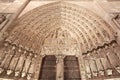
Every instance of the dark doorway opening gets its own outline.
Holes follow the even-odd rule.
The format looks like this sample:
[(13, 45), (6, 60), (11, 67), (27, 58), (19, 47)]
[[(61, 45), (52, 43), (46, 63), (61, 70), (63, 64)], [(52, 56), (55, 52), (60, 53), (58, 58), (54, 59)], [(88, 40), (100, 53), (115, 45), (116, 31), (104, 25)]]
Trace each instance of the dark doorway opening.
[(47, 56), (43, 59), (40, 75), (39, 80), (56, 80), (56, 57), (52, 55), (49, 55)]
[(65, 56), (64, 63), (64, 80), (81, 80), (80, 75), (80, 73), (78, 61), (76, 57), (74, 56), (67, 56), (66, 58)]

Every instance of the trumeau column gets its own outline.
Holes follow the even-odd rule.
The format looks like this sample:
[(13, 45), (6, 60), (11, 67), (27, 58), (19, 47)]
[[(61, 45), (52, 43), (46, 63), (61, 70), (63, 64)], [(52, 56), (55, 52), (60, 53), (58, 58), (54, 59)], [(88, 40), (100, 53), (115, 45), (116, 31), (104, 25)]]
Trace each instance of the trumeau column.
[(38, 80), (39, 78), (39, 77), (41, 70), (42, 63), (43, 59), (45, 56), (46, 55), (41, 55), (37, 57), (36, 64), (35, 73), (34, 80)]
[(56, 58), (57, 58), (56, 63), (56, 80), (64, 80), (64, 60), (65, 56), (63, 55), (57, 55)]
[(84, 61), (82, 55), (76, 55), (77, 59), (78, 57), (79, 68), (80, 72), (81, 80), (87, 80), (85, 68)]

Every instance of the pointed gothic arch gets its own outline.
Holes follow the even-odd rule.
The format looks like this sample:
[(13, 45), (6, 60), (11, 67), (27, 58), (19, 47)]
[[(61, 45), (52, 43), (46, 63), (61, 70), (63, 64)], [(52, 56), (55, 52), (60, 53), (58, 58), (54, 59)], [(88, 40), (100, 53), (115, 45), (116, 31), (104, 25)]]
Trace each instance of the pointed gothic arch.
[[(82, 53), (87, 53), (92, 51), (100, 46), (102, 46), (105, 44), (111, 43), (115, 38), (115, 33), (112, 27), (96, 14), (91, 11), (77, 5), (71, 3), (63, 2), (53, 2), (55, 3), (50, 3), (46, 5), (36, 8), (28, 12), (22, 16), (14, 23), (15, 27), (8, 37), (5, 41), (9, 43), (9, 45), (13, 44), (12, 45), (13, 48), (10, 46), (10, 50), (14, 51), (17, 50), (16, 53), (18, 50), (18, 53), (24, 53), (19, 56), (20, 60), (18, 60), (18, 63), (23, 64), (25, 64), (20, 67), (17, 65), (20, 65), (16, 63), (16, 68), (15, 75), (20, 75), (20, 72), (22, 72), (22, 76), (26, 76), (27, 75), (28, 79), (34, 72), (35, 79), (37, 79), (40, 70), (39, 70), (41, 66), (43, 55), (76, 55), (78, 56), (84, 54)], [(26, 71), (26, 67), (28, 69), (27, 64), (28, 66), (27, 61), (29, 64), (28, 76)], [(3, 65), (1, 69), (4, 69)], [(21, 70), (23, 68), (24, 72)], [(78, 60), (81, 61), (81, 59)], [(34, 65), (36, 64), (37, 66)], [(10, 72), (12, 71), (7, 71)]]
[(41, 6), (30, 11), (25, 14), (17, 20), (17, 25), (15, 25), (15, 29), (13, 30), (11, 34), (7, 39), (10, 43), (18, 45), (22, 45), (25, 48), (32, 50), (37, 53), (40, 53), (41, 51), (42, 44), (44, 41), (47, 35), (51, 34), (50, 33), (58, 28), (66, 29), (66, 30), (70, 32), (72, 36), (76, 39), (79, 44), (81, 53), (86, 53), (87, 51), (91, 51), (91, 50), (103, 45), (106, 43), (110, 43), (111, 41), (115, 39), (114, 36), (115, 34), (112, 28), (101, 18), (91, 11), (81, 7), (70, 3), (64, 2), (54, 2), (56, 3), (52, 3), (42, 6)]

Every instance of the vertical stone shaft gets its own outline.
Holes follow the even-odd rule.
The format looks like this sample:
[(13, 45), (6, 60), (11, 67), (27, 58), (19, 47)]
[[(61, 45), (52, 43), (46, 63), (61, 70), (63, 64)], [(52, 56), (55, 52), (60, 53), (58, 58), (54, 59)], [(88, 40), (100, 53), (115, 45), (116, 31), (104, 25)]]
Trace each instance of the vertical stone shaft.
[(57, 58), (56, 65), (56, 80), (64, 80), (64, 57), (66, 56), (60, 55), (55, 57)]
[(35, 70), (36, 68), (35, 73), (34, 80), (38, 80), (40, 76), (41, 72), (40, 74), (41, 70), (41, 68), (43, 59), (45, 56), (46, 55), (41, 55), (39, 56), (38, 56), (36, 61), (36, 65)]
[(84, 61), (82, 57), (83, 56), (78, 55), (80, 56), (77, 56), (78, 58), (79, 70), (80, 70), (81, 80), (87, 80), (86, 77), (86, 73), (85, 68)]

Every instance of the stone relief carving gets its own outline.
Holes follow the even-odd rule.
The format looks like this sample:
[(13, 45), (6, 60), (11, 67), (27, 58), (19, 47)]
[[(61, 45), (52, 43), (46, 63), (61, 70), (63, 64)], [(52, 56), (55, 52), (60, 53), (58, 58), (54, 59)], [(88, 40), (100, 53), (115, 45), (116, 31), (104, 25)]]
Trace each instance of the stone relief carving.
[[(39, 49), (37, 49), (37, 47), (41, 47), (42, 44), (33, 43), (36, 45), (32, 46), (31, 44), (27, 45), (24, 45), (25, 44), (23, 39), (25, 39), (26, 42), (31, 43), (31, 39), (38, 37), (37, 39), (38, 41), (40, 37), (41, 43), (44, 42), (45, 36), (47, 36), (47, 34), (53, 30), (57, 28), (56, 27), (58, 28), (63, 27), (61, 28), (66, 28), (74, 34), (79, 42), (80, 43), (84, 44), (81, 52), (86, 52), (92, 50), (93, 48), (97, 48), (97, 46), (100, 46), (104, 44), (104, 43), (108, 43), (112, 40), (114, 39), (114, 34), (115, 34), (111, 27), (107, 24), (99, 17), (95, 14), (94, 14), (90, 11), (81, 8), (79, 9), (75, 6), (72, 5), (68, 3), (60, 2), (61, 3), (57, 2), (59, 3), (53, 3), (52, 5), (46, 6), (47, 7), (43, 9), (39, 8), (36, 8), (34, 11), (34, 15), (31, 13), (24, 14), (26, 15), (22, 17), (18, 20), (19, 22), (18, 26), (16, 23), (15, 27), (17, 27), (10, 36), (13, 35), (14, 35), (13, 39), (12, 39), (9, 40), (9, 37), (8, 40), (11, 41), (16, 38), (18, 38), (19, 41), (22, 41), (15, 44), (23, 44), (24, 48), (25, 47), (34, 49), (34, 47), (36, 52), (37, 50), (37, 54), (38, 53), (42, 51)], [(64, 44), (63, 39), (59, 39), (59, 43), (61, 47), (62, 45), (60, 44)], [(23, 38), (23, 37), (25, 33), (27, 37)], [(45, 48), (48, 47), (47, 45)], [(35, 41), (36, 40), (32, 41), (35, 42)], [(50, 51), (46, 52), (49, 53), (49, 52)], [(51, 6), (53, 7), (48, 7)], [(51, 9), (46, 9), (49, 8)], [(22, 31), (21, 33), (19, 32)], [(59, 5), (60, 4), (62, 5)], [(53, 11), (50, 11), (51, 10)], [(97, 27), (98, 26), (100, 27)], [(32, 36), (29, 36), (30, 35)], [(36, 46), (37, 45), (39, 46)]]
[(0, 59), (1, 62), (0, 67), (0, 74), (2, 74), (4, 72), (6, 75), (11, 76), (11, 74), (14, 74), (15, 77), (17, 77), (21, 76), (23, 78), (29, 79), (33, 78), (34, 69), (35, 65), (36, 58), (36, 54), (31, 52), (32, 51), (27, 51), (22, 48), (23, 47), (18, 47), (15, 45), (10, 44), (9, 42), (5, 42), (1, 50), (0, 51), (1, 52), (0, 56), (1, 54)]
[[(7, 75), (9, 75), (14, 72), (16, 77), (20, 76), (29, 79), (33, 77), (35, 64), (34, 65), (36, 58), (32, 56), (31, 58), (30, 54), (31, 50), (28, 49), (32, 49), (33, 53), (34, 51), (39, 55), (38, 53), (50, 55), (58, 54), (73, 55), (85, 52), (91, 54), (95, 54), (91, 51), (97, 50), (98, 47), (106, 43), (110, 43), (114, 36), (114, 32), (108, 24), (107, 24), (101, 19), (98, 16), (87, 10), (82, 8), (78, 9), (79, 8), (68, 3), (60, 3), (59, 7), (55, 2), (54, 6), (50, 4), (50, 5), (43, 9), (39, 8), (33, 10), (34, 14), (32, 12), (26, 14), (18, 20), (19, 23), (15, 25), (15, 29), (6, 40), (11, 44), (7, 48), (6, 43), (4, 49), (1, 49), (2, 54), (0, 54), (0, 63), (1, 61), (0, 73), (4, 72), (5, 69), (7, 69)], [(89, 69), (87, 73), (89, 78), (91, 78), (93, 73), (94, 77), (98, 74), (96, 70), (90, 68), (91, 67), (89, 66), (94, 66), (96, 69), (95, 63), (94, 63), (90, 65), (87, 65), (87, 70), (89, 67)], [(105, 69), (105, 71), (99, 69), (100, 74), (102, 75), (106, 70), (108, 71), (108, 75), (111, 74), (112, 76), (110, 62), (108, 66), (104, 65)], [(102, 63), (108, 63), (108, 59), (107, 61), (105, 54), (104, 56), (102, 55), (102, 58), (100, 57)], [(95, 53), (100, 55), (101, 52), (104, 54), (108, 52), (105, 52), (110, 50), (104, 49)], [(92, 61), (95, 60), (94, 55), (89, 55), (92, 56)], [(20, 45), (22, 45), (22, 49), (17, 49)], [(13, 63), (19, 63), (15, 65), (17, 66), (13, 65), (12, 67)], [(116, 67), (117, 71), (120, 67)], [(28, 66), (30, 67), (28, 71)], [(41, 49), (41, 45), (42, 47), (42, 52)], [(92, 72), (90, 72), (90, 69), (91, 69)], [(25, 67), (23, 66), (25, 63)], [(22, 73), (22, 69), (24, 70)], [(15, 44), (15, 46), (12, 45)], [(34, 55), (34, 53), (31, 54)], [(5, 49), (6, 51), (3, 50)], [(10, 62), (10, 67), (9, 65)]]
[(75, 55), (73, 54), (78, 54), (79, 52), (79, 45), (78, 47), (77, 42), (70, 34), (70, 32), (69, 34), (67, 30), (59, 29), (58, 29), (50, 33), (50, 35), (45, 39), (44, 44), (42, 50), (42, 54), (48, 54), (46, 55), (50, 54), (48, 55), (53, 54), (57, 54), (55, 55), (60, 54), (70, 54), (68, 53)]
[[(88, 78), (95, 78), (92, 76), (100, 77), (97, 75), (105, 76), (105, 75), (109, 76), (113, 76), (114, 75), (115, 77), (115, 73), (117, 76), (117, 73), (120, 73), (120, 61), (119, 63), (120, 59), (119, 56), (120, 48), (119, 50), (120, 46), (116, 43), (118, 42), (114, 41), (108, 44), (103, 45), (105, 46), (98, 48), (100, 49), (97, 49), (92, 52), (88, 54), (85, 55), (87, 56), (84, 56), (85, 63), (87, 75), (88, 75)], [(113, 70), (116, 69), (116, 71)]]

